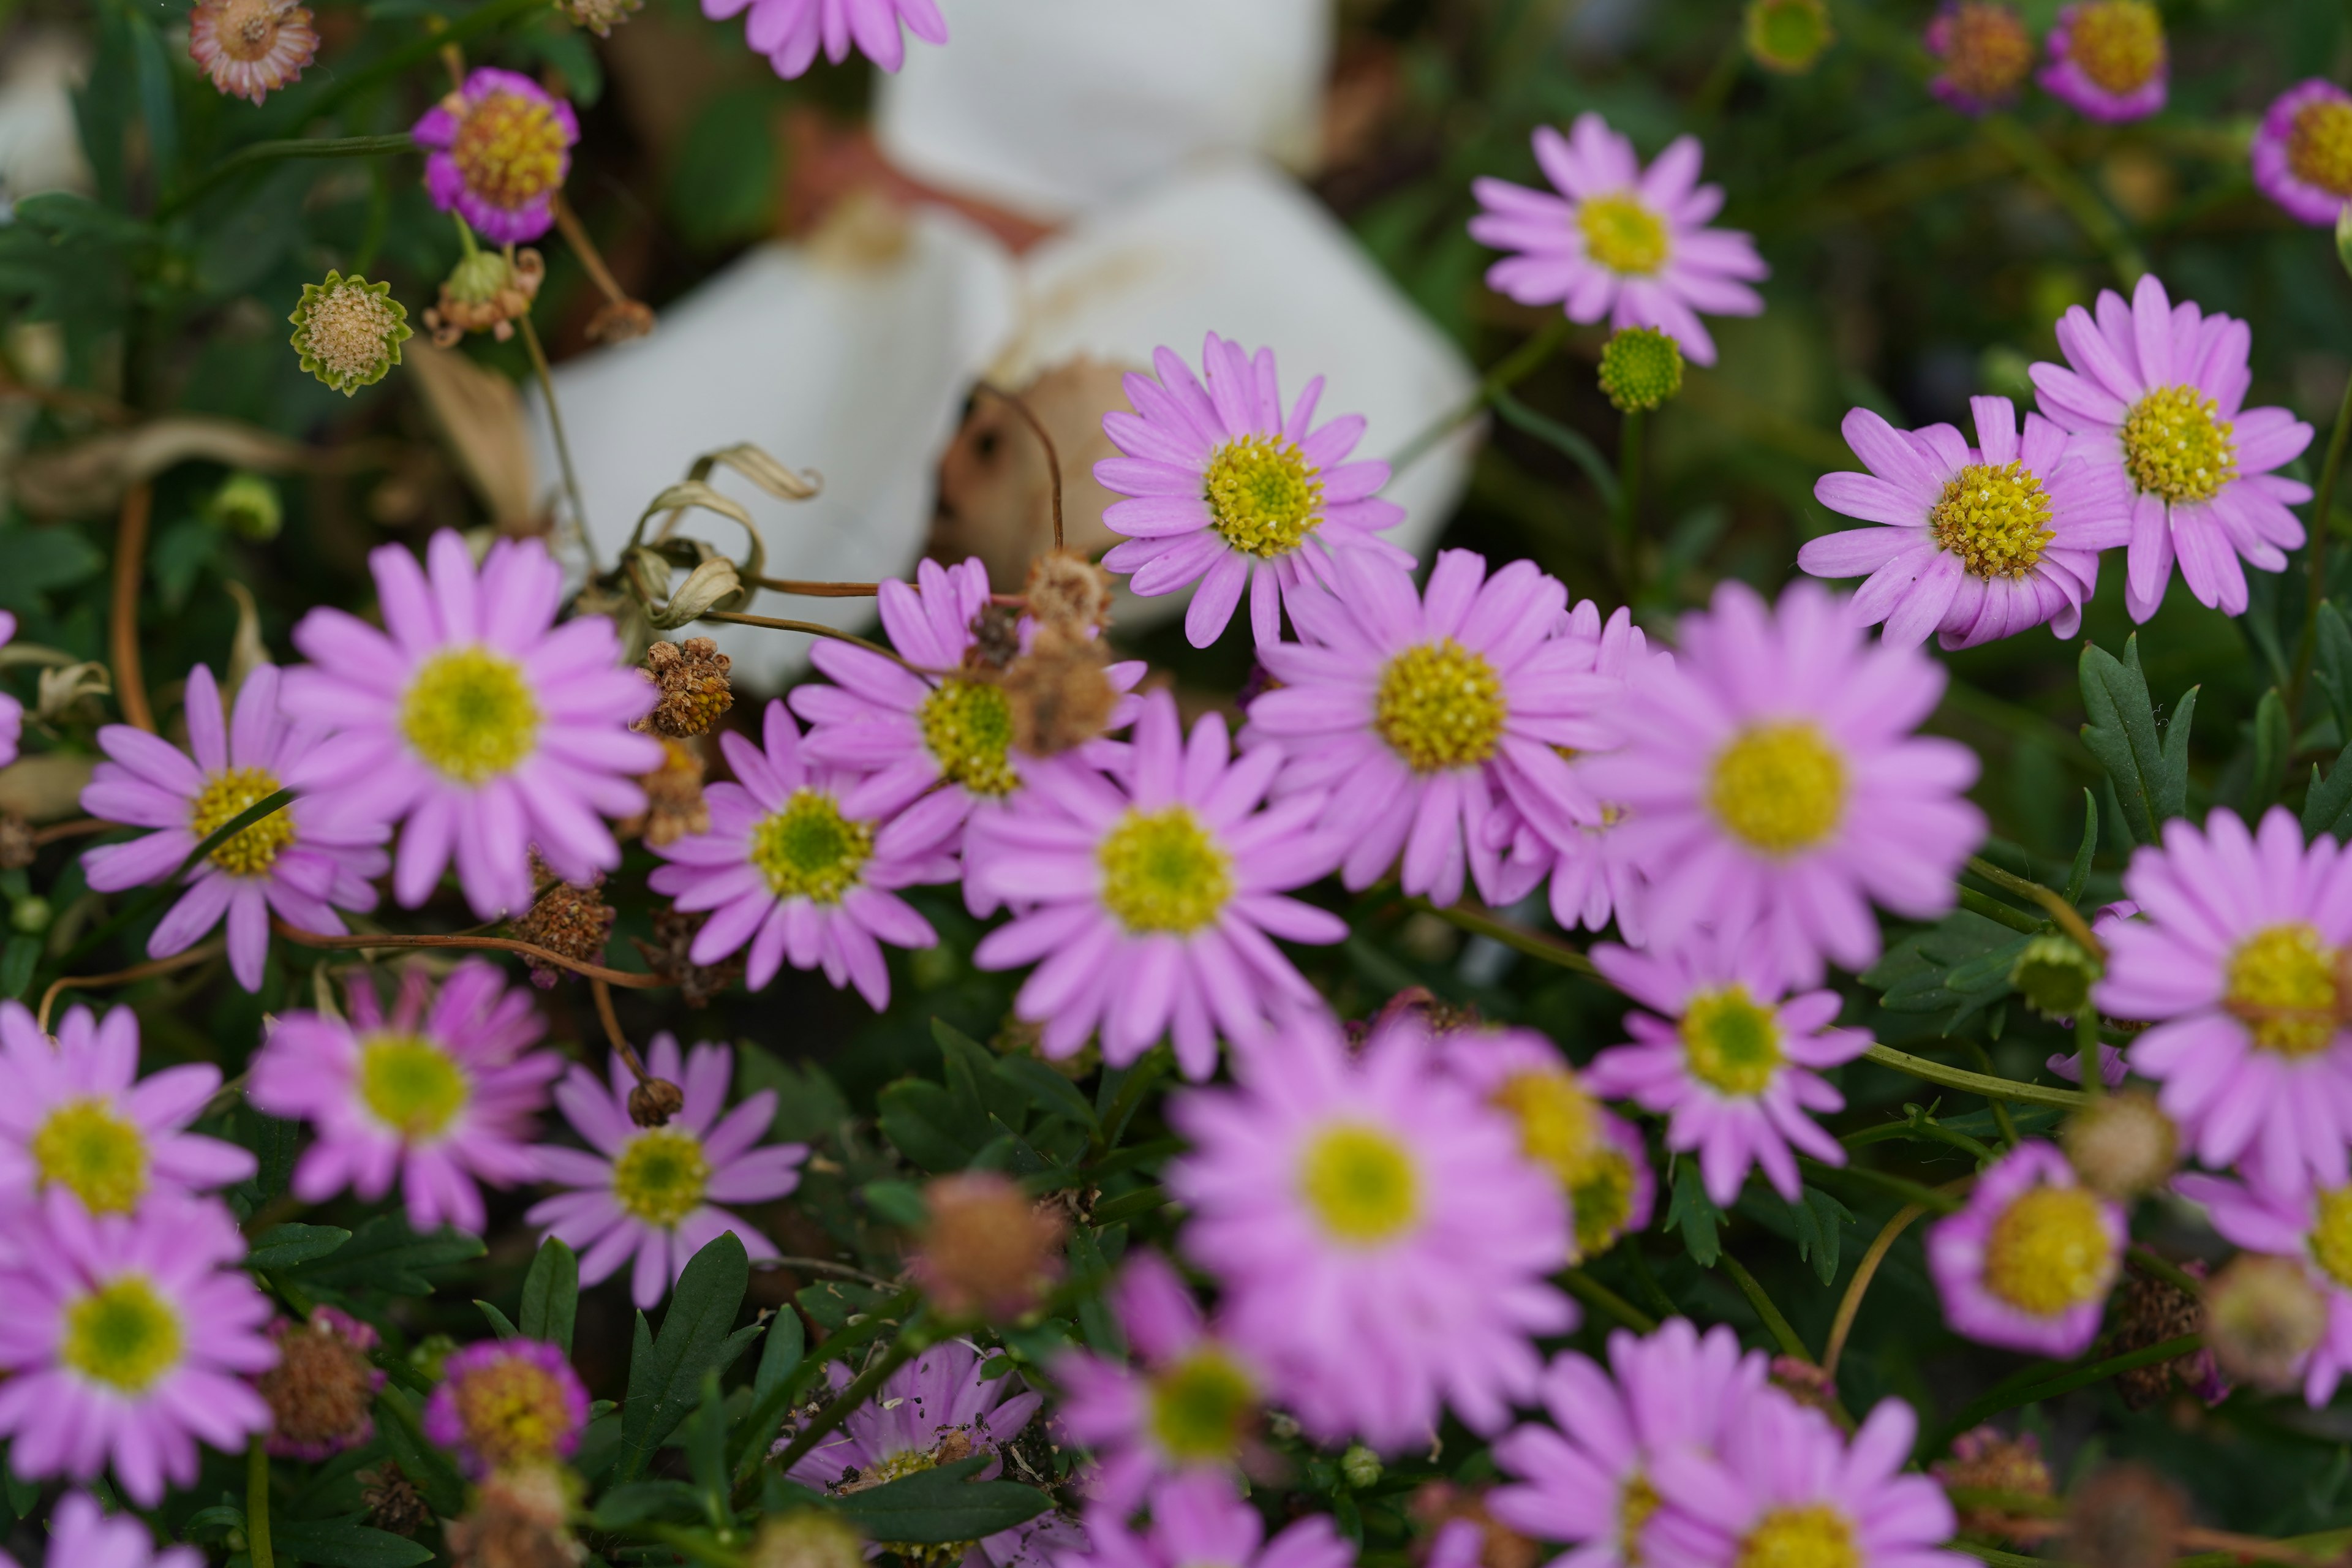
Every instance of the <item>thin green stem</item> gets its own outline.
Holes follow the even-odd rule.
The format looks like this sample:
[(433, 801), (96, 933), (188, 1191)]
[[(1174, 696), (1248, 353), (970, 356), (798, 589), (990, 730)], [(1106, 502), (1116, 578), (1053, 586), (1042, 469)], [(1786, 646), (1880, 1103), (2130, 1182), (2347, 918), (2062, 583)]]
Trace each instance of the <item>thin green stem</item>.
[(2079, 946), (2095, 957), (2104, 957), (2104, 947), (2078, 910), (2058, 891), (2026, 878), (2016, 876), (1981, 857), (1971, 857), (1968, 863), (1968, 871), (2004, 889), (2038, 902)]
[(892, 1373), (932, 1342), (919, 1313), (911, 1319), (887, 1350), (855, 1378), (799, 1430), (772, 1462), (779, 1472), (787, 1472), (824, 1436), (866, 1402)]
[(193, 868), (222, 844), (265, 818), (288, 806), (295, 796), (291, 789), (281, 789), (246, 808), (195, 846), (171, 877), (150, 886), (144, 895), (86, 937), (58, 963), (60, 971), (69, 971), (77, 962), (109, 938), (168, 897)]
[(2298, 716), (2315, 650), (2317, 614), (2326, 595), (2325, 552), (2335, 494), (2343, 467), (2348, 436), (2352, 436), (2352, 375), (2347, 375), (2345, 391), (2330, 437), (2310, 516), (2306, 565), (2308, 576), (2308, 609), (2301, 637), (2288, 700), (2289, 714)]
[(156, 216), (160, 220), (178, 213), (218, 184), (245, 169), (278, 160), (374, 156), (419, 150), (406, 132), (394, 134), (334, 138), (302, 138), (261, 142), (247, 145), (216, 163), (192, 183), (159, 204)]
[(248, 1443), (246, 1531), (251, 1568), (275, 1568), (270, 1537), (269, 1498), (270, 1477), (266, 1437), (257, 1435)]
[(1681, 1310), (1658, 1283), (1646, 1258), (1638, 1246), (1629, 1238), (1625, 1246), (1624, 1255), (1642, 1293), (1656, 1309), (1662, 1320), (1681, 1315)]
[(1562, 1272), (1562, 1280), (1573, 1294), (1639, 1333), (1647, 1334), (1658, 1328), (1658, 1320), (1644, 1312), (1579, 1268), (1570, 1268)]
[(1433, 914), (1461, 929), (1493, 940), (1525, 954), (1583, 973), (1598, 973), (1590, 957), (1568, 943), (1501, 920), (1473, 905), (1436, 906), (1426, 900), (1416, 898), (1408, 901), (1416, 910)]
[(546, 0), (485, 0), (484, 4), (433, 30), (425, 31), (369, 66), (340, 79), (305, 110), (306, 121), (324, 117), (341, 105), (407, 71), (412, 66), (434, 57), (447, 46), (457, 46), (508, 21), (544, 9)]
[(1954, 1213), (1964, 1205), (1961, 1197), (1906, 1178), (1860, 1165), (1833, 1166), (1808, 1156), (1800, 1156), (1800, 1164), (1809, 1181), (1834, 1184), (1840, 1182), (1862, 1182), (1901, 1198), (1905, 1202), (1938, 1215)]
[(1762, 1321), (1768, 1331), (1787, 1354), (1810, 1363), (1813, 1362), (1812, 1354), (1754, 1276), (1729, 1251), (1720, 1255), (1720, 1263)]
[(583, 493), (578, 480), (548, 361), (528, 310), (517, 318), (543, 397), (572, 515), (572, 521), (591, 578), (600, 571)]
[(1962, 907), (2023, 934), (2041, 934), (2046, 922), (1976, 889), (1962, 886), (1958, 890), (1959, 902)]
[(744, 1568), (746, 1559), (711, 1541), (699, 1531), (677, 1525), (659, 1522), (645, 1522), (633, 1527), (631, 1531), (657, 1541), (693, 1562), (713, 1568)]
[(1629, 600), (1641, 597), (1635, 578), (1643, 443), (1645, 426), (1644, 416), (1637, 409), (1625, 412), (1621, 428), (1619, 484), (1614, 525), (1621, 575)]
[(1564, 342), (1572, 325), (1563, 314), (1492, 368), (1465, 402), (1443, 415), (1410, 440), (1390, 460), (1391, 484), (1456, 428), (1475, 416), (1484, 408), (1495, 392), (1514, 385), (1539, 366)]
[[(1992, 1100), (1989, 1103), (2006, 1146), (2014, 1149), (2021, 1141), (2019, 1132), (2006, 1102), (2000, 1100)], [(1980, 1069), (1989, 1076), (1992, 1076), (1994, 1065), (1989, 1052), (1982, 1043), (1970, 1038), (1967, 1043)]]
[(2078, 1071), (2086, 1102), (2098, 1098), (2105, 1092), (2104, 1063), (2099, 1033), (2099, 1022), (2096, 1008), (2086, 1001), (2075, 1020), (2078, 1047), (2077, 1058)]
[(2202, 1336), (2194, 1332), (2069, 1369), (2018, 1388), (1996, 1388), (1965, 1408), (1948, 1426), (1948, 1434), (1969, 1431), (1992, 1415), (2018, 1406), (2050, 1399), (2138, 1368), (2158, 1364), (2193, 1353), (2202, 1346)]
[(1927, 1081), (1994, 1099), (2073, 1110), (2087, 1102), (2088, 1095), (2078, 1092), (1968, 1071), (1874, 1042), (1864, 1053), (1867, 1058)]

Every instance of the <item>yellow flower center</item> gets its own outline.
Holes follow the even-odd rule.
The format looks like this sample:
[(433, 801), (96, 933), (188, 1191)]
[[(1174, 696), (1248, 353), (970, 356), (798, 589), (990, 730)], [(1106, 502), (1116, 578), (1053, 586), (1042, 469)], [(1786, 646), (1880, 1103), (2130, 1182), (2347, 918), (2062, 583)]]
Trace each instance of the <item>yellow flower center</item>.
[(1967, 571), (1981, 578), (2022, 577), (2037, 563), (2055, 531), (2051, 527), (2052, 503), (2038, 477), (2025, 468), (2021, 458), (2003, 465), (1969, 464), (1947, 483), (1929, 514), (1929, 528), (1939, 547), (1960, 557)]
[(2313, 1259), (2343, 1288), (2352, 1290), (2352, 1186), (2319, 1190), (2315, 1200), (2315, 1219), (2307, 1240)]
[[(201, 841), (248, 808), (279, 790), (280, 783), (266, 770), (251, 767), (232, 769), (211, 774), (192, 805), (191, 830)], [(227, 838), (210, 852), (209, 860), (224, 871), (237, 876), (255, 876), (269, 869), (279, 853), (295, 840), (296, 831), (290, 813), (282, 807)]]
[(2147, 0), (2088, 0), (2077, 6), (2068, 29), (2067, 55), (2088, 79), (2105, 92), (2123, 96), (2143, 87), (2165, 66), (2166, 41), (2160, 16)]
[(1647, 277), (1659, 271), (1669, 258), (1670, 237), (1666, 223), (1638, 197), (1629, 193), (1614, 193), (1584, 199), (1577, 207), (1575, 217), (1588, 256), (1600, 265), (1622, 275)]
[(184, 1339), (180, 1317), (163, 1295), (143, 1276), (124, 1275), (73, 1302), (66, 1310), (59, 1360), (90, 1379), (131, 1394), (142, 1394), (181, 1362)]
[(948, 679), (922, 700), (918, 718), (926, 745), (939, 763), (943, 777), (977, 795), (999, 797), (1011, 794), (1020, 782), (1006, 759), (1013, 731), (1010, 704), (1000, 686), (957, 677)]
[(1097, 855), (1103, 875), (1101, 900), (1129, 933), (1169, 932), (1184, 935), (1213, 923), (1233, 894), (1232, 858), (1187, 806), (1172, 805), (1154, 813), (1130, 808), (1101, 843)]
[(572, 1426), (572, 1415), (562, 1384), (545, 1368), (514, 1356), (479, 1366), (461, 1374), (453, 1394), (465, 1442), (493, 1469), (552, 1458)]
[(634, 1135), (613, 1166), (613, 1190), (616, 1203), (626, 1212), (647, 1224), (671, 1229), (701, 1205), (711, 1172), (700, 1138), (688, 1131), (673, 1126), (645, 1130)]
[(2244, 1024), (2256, 1047), (2289, 1058), (2306, 1057), (2327, 1047), (2343, 1020), (2339, 969), (2342, 954), (2325, 944), (2316, 930), (2305, 923), (2288, 923), (2263, 928), (2241, 944), (2231, 954), (2225, 971), (2224, 1007)]
[(1993, 1224), (1985, 1247), (1983, 1279), (1988, 1289), (2007, 1302), (2037, 1316), (2053, 1316), (2097, 1298), (2106, 1287), (2113, 1271), (2115, 1248), (2103, 1222), (2099, 1200), (2084, 1188), (2040, 1185), (2013, 1200)]
[(1784, 1059), (1775, 1010), (1753, 1000), (1744, 984), (1736, 984), (1720, 989), (1696, 993), (1686, 1005), (1679, 1028), (1689, 1071), (1701, 1080), (1730, 1097), (1752, 1097), (1763, 1091)]
[(395, 718), (400, 731), (421, 759), (446, 778), (472, 786), (511, 772), (533, 752), (541, 715), (520, 662), (476, 645), (443, 650), (424, 661), (401, 700)]
[(1166, 1454), (1183, 1463), (1230, 1459), (1235, 1453), (1256, 1405), (1257, 1393), (1252, 1379), (1234, 1360), (1213, 1345), (1203, 1345), (1150, 1380), (1149, 1416), (1151, 1432)]
[(1372, 1248), (1392, 1241), (1412, 1227), (1420, 1215), (1420, 1175), (1412, 1151), (1391, 1132), (1363, 1123), (1339, 1122), (1328, 1127), (1308, 1142), (1298, 1167), (1299, 1188), (1309, 1211), (1331, 1240), (1350, 1247)]
[(1812, 722), (1798, 721), (1753, 724), (1741, 731), (1714, 759), (1707, 791), (1708, 805), (1722, 826), (1742, 843), (1768, 856), (1785, 858), (1816, 847), (1836, 831), (1847, 795), (1845, 760)]
[(467, 187), (489, 205), (509, 210), (526, 206), (561, 183), (566, 145), (564, 131), (549, 103), (516, 93), (495, 90), (462, 112), (450, 153)]
[(1317, 469), (1308, 465), (1297, 446), (1286, 437), (1247, 437), (1226, 442), (1213, 454), (1205, 475), (1204, 496), (1216, 531), (1231, 547), (1265, 559), (1293, 552), (1319, 523), (1323, 488)]
[(1644, 1560), (1640, 1542), (1643, 1529), (1662, 1505), (1662, 1498), (1641, 1469), (1630, 1470), (1621, 1484), (1618, 1507), (1618, 1541), (1621, 1561), (1630, 1568), (1640, 1568)]
[(2293, 116), (2287, 143), (2287, 159), (2290, 171), (2302, 182), (2339, 195), (2352, 198), (2352, 103), (2337, 99), (2323, 99), (2304, 105)]
[(72, 1191), (91, 1213), (129, 1213), (146, 1190), (147, 1153), (138, 1127), (118, 1113), (108, 1100), (91, 1097), (64, 1100), (48, 1114), (30, 1141), (29, 1149), (41, 1186), (62, 1185)]
[(845, 817), (832, 795), (804, 787), (794, 792), (782, 810), (762, 817), (752, 831), (750, 859), (763, 872), (773, 892), (780, 898), (803, 897), (818, 904), (835, 904), (858, 883), (862, 868), (872, 855), (874, 833), (867, 823)]
[(1571, 1185), (1570, 1195), (1577, 1251), (1580, 1258), (1591, 1258), (1608, 1250), (1624, 1233), (1630, 1221), (1635, 1182), (1633, 1163), (1623, 1152), (1611, 1145), (1594, 1156), (1586, 1177)]
[(2217, 419), (2218, 403), (2193, 386), (2179, 384), (2149, 392), (2130, 408), (2121, 432), (2126, 467), (2139, 490), (2162, 496), (2169, 502), (2196, 502), (2209, 500), (2239, 473), (2231, 422)]
[(385, 1033), (363, 1037), (357, 1083), (362, 1101), (378, 1121), (411, 1142), (430, 1141), (443, 1132), (467, 1106), (472, 1089), (467, 1071), (438, 1044), (418, 1036)]
[(1447, 637), (1412, 646), (1388, 660), (1375, 697), (1374, 723), (1384, 741), (1418, 773), (1430, 773), (1481, 764), (1494, 754), (1505, 726), (1507, 707), (1501, 681), (1488, 659)]
[(1985, 0), (1964, 0), (1943, 26), (1943, 78), (1964, 96), (1979, 102), (1991, 102), (2005, 97), (2016, 88), (2032, 67), (2036, 48), (2020, 16), (2006, 5)]
[(1819, 1503), (1770, 1509), (1739, 1543), (1734, 1568), (1861, 1568), (1864, 1560), (1852, 1523), (1842, 1511), (1830, 1505)]
[(1562, 1068), (1521, 1071), (1509, 1077), (1491, 1098), (1493, 1103), (1511, 1115), (1518, 1128), (1523, 1155), (1551, 1171), (1565, 1188), (1582, 1179), (1593, 1156), (1605, 1143), (1598, 1102), (1584, 1089), (1572, 1072)]

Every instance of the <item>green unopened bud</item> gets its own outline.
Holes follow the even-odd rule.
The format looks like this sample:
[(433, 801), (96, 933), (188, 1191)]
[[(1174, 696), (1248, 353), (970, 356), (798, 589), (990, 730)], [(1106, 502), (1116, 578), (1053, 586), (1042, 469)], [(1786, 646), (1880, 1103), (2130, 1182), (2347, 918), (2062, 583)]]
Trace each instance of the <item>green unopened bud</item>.
[(53, 908), (47, 900), (37, 895), (29, 895), (16, 900), (10, 910), (10, 924), (15, 931), (28, 935), (37, 935), (46, 931), (53, 921)]
[(461, 258), (450, 273), (444, 286), (448, 295), (462, 301), (478, 304), (488, 301), (509, 284), (513, 272), (501, 251), (478, 249)]
[(1824, 0), (1750, 0), (1745, 17), (1745, 37), (1749, 53), (1759, 65), (1782, 74), (1801, 74), (1810, 69), (1836, 37)]
[(2010, 981), (2024, 996), (2030, 1007), (2044, 1016), (2057, 1018), (2073, 1017), (2090, 1005), (2091, 989), (2104, 973), (2100, 963), (2069, 937), (2053, 934), (2033, 938), (2021, 952), (2011, 972)]
[(446, 1362), (459, 1347), (454, 1338), (446, 1334), (431, 1334), (418, 1342), (409, 1353), (408, 1359), (412, 1366), (430, 1380), (437, 1383), (441, 1379)]
[(1633, 327), (1618, 330), (1603, 349), (1599, 375), (1600, 385), (1618, 410), (1628, 413), (1655, 410), (1679, 393), (1683, 384), (1684, 359), (1675, 338), (1654, 328)]
[(212, 524), (237, 537), (257, 542), (266, 542), (278, 537), (283, 523), (282, 501), (273, 483), (264, 476), (248, 470), (233, 473), (206, 503), (204, 515)]
[(1341, 1475), (1350, 1488), (1360, 1490), (1368, 1489), (1379, 1482), (1385, 1470), (1378, 1454), (1360, 1442), (1351, 1446), (1345, 1451), (1339, 1462)]

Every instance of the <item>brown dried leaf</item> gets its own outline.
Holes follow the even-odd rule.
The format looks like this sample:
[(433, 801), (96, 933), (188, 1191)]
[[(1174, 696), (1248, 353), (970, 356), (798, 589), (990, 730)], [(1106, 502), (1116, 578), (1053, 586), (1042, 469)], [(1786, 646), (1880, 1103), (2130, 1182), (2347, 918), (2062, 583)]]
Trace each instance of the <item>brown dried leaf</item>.
[(539, 490), (520, 396), (512, 382), (478, 365), (461, 353), (415, 342), (404, 350), (427, 409), (469, 484), (503, 532), (530, 531), (536, 523)]

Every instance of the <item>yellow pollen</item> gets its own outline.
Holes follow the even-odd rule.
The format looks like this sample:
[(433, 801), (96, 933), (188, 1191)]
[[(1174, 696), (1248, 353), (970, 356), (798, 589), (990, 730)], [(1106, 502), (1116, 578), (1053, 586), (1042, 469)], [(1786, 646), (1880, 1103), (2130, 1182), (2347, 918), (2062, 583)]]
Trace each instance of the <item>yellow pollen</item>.
[(562, 1386), (547, 1369), (511, 1356), (461, 1373), (453, 1394), (465, 1440), (493, 1470), (553, 1458), (561, 1442), (570, 1433), (573, 1420)]
[(1204, 477), (1204, 496), (1216, 531), (1231, 547), (1268, 560), (1293, 552), (1320, 522), (1323, 490), (1318, 469), (1308, 465), (1299, 448), (1286, 437), (1247, 437), (1228, 441), (1214, 452)]
[(614, 1198), (625, 1212), (652, 1226), (671, 1229), (701, 1205), (711, 1171), (699, 1137), (672, 1125), (635, 1132), (614, 1163), (613, 1172)]
[(1255, 1406), (1257, 1395), (1252, 1378), (1230, 1357), (1213, 1345), (1204, 1345), (1150, 1380), (1149, 1417), (1151, 1432), (1165, 1453), (1181, 1463), (1224, 1460), (1234, 1457)]
[(459, 124), (449, 153), (467, 187), (491, 205), (510, 210), (529, 205), (562, 181), (566, 144), (563, 129), (550, 105), (520, 94), (494, 90), (459, 114)]
[(30, 1141), (29, 1152), (38, 1173), (37, 1184), (67, 1186), (93, 1214), (129, 1213), (146, 1190), (147, 1153), (140, 1130), (102, 1098), (88, 1097), (66, 1100), (50, 1111)]
[(428, 658), (418, 669), (400, 702), (395, 721), (409, 744), (426, 763), (448, 779), (471, 786), (513, 772), (533, 751), (541, 717), (521, 665), (504, 655), (477, 646), (446, 649)]
[(1501, 682), (1488, 658), (1447, 638), (1414, 645), (1388, 659), (1375, 696), (1374, 724), (1381, 735), (1409, 765), (1423, 773), (1482, 764), (1495, 753), (1506, 722), (1508, 709)]
[(1188, 806), (1173, 805), (1154, 813), (1130, 808), (1102, 841), (1097, 855), (1103, 876), (1101, 898), (1106, 907), (1129, 932), (1188, 934), (1215, 921), (1234, 892), (1232, 858)]
[(939, 763), (943, 777), (977, 795), (999, 798), (1012, 793), (1020, 782), (1006, 759), (1013, 731), (1010, 705), (1001, 687), (952, 676), (924, 699), (918, 714), (926, 746)]
[(2344, 1289), (2352, 1289), (2352, 1186), (2319, 1190), (2315, 1196), (2315, 1223), (2306, 1241), (2314, 1260)]
[(2125, 95), (2142, 88), (2163, 68), (2167, 57), (2166, 39), (2159, 14), (2147, 0), (2088, 0), (2077, 5), (2068, 27), (2067, 57), (2095, 86), (2110, 94)]
[(1571, 1073), (1564, 1068), (1521, 1071), (1511, 1075), (1492, 1096), (1492, 1103), (1509, 1113), (1518, 1127), (1522, 1153), (1552, 1172), (1566, 1188), (1583, 1179), (1593, 1158), (1606, 1144), (1598, 1103)]
[(1328, 1126), (1307, 1143), (1298, 1165), (1299, 1190), (1310, 1212), (1330, 1239), (1347, 1247), (1369, 1249), (1391, 1242), (1412, 1227), (1420, 1215), (1420, 1176), (1412, 1152), (1395, 1136), (1383, 1129), (1361, 1123), (1339, 1122)]
[(1829, 1504), (1813, 1504), (1771, 1508), (1740, 1542), (1733, 1568), (1861, 1568), (1864, 1560), (1853, 1524), (1842, 1511)]
[(411, 1142), (429, 1142), (442, 1133), (467, 1106), (472, 1088), (467, 1073), (443, 1047), (427, 1038), (385, 1032), (362, 1037), (357, 1082), (361, 1100), (379, 1121)]
[(2239, 945), (2230, 957), (2225, 973), (2224, 1007), (2245, 1026), (2255, 1047), (2289, 1058), (2304, 1058), (2328, 1047), (2343, 1022), (2341, 985), (2338, 973), (2343, 954), (2325, 943), (2316, 930), (2305, 923), (2290, 923), (2265, 927)]
[(2163, 496), (2169, 503), (2207, 501), (2239, 474), (2231, 422), (2217, 419), (2217, 401), (2191, 385), (2179, 384), (2148, 392), (2128, 411), (2121, 433), (2126, 468), (2139, 491)]
[(868, 823), (845, 817), (832, 795), (804, 787), (794, 792), (782, 811), (766, 816), (755, 826), (751, 837), (751, 859), (763, 873), (778, 898), (805, 898), (817, 904), (837, 904), (846, 892), (859, 884), (861, 869), (872, 855), (874, 834)]
[[(191, 830), (200, 841), (282, 786), (267, 770), (248, 767), (212, 773), (192, 805)], [(253, 876), (268, 870), (281, 851), (293, 842), (297, 833), (290, 812), (283, 807), (232, 836), (210, 852), (208, 858), (215, 866), (232, 875)]]
[(1815, 725), (1807, 721), (1754, 723), (1741, 731), (1715, 758), (1708, 784), (1707, 804), (1726, 829), (1748, 847), (1770, 857), (1790, 857), (1816, 847), (1833, 834), (1842, 819), (1846, 793), (1845, 760)]
[(2287, 142), (2287, 161), (2290, 172), (2302, 182), (2337, 195), (2352, 198), (2352, 101), (2334, 98), (2314, 100), (2297, 110), (2292, 121)]
[(1929, 529), (1940, 548), (1960, 557), (1967, 571), (1981, 578), (2023, 577), (2038, 562), (2055, 531), (2051, 527), (2052, 503), (2038, 477), (2024, 468), (2021, 458), (2003, 465), (1969, 464), (1944, 486), (1941, 497), (1929, 511)]
[(2012, 1201), (1993, 1223), (1985, 1246), (1983, 1279), (1986, 1288), (2000, 1299), (2029, 1313), (2050, 1318), (2098, 1298), (2113, 1279), (2116, 1250), (2105, 1226), (2099, 1199), (2085, 1188), (2039, 1185)]
[(362, 381), (378, 373), (388, 354), (387, 337), (402, 323), (387, 294), (364, 286), (356, 278), (339, 282), (314, 300), (305, 321), (305, 348), (338, 380)]
[(86, 1376), (128, 1394), (142, 1394), (180, 1363), (184, 1341), (180, 1317), (165, 1297), (144, 1277), (125, 1274), (75, 1301), (66, 1309), (59, 1360)]
[(1735, 1097), (1753, 1097), (1763, 1091), (1784, 1059), (1775, 1010), (1753, 1000), (1744, 984), (1736, 984), (1721, 989), (1697, 992), (1687, 1001), (1679, 1028), (1688, 1068), (1694, 1076), (1725, 1094)]
[(1647, 277), (1660, 271), (1670, 254), (1670, 237), (1665, 222), (1636, 195), (1629, 193), (1614, 193), (1587, 198), (1579, 204), (1574, 216), (1589, 258), (1621, 275)]
[(1630, 1568), (1641, 1568), (1644, 1559), (1641, 1545), (1642, 1533), (1650, 1519), (1657, 1512), (1664, 1500), (1641, 1469), (1635, 1468), (1628, 1472), (1621, 1485), (1618, 1506), (1618, 1542), (1621, 1561)]

